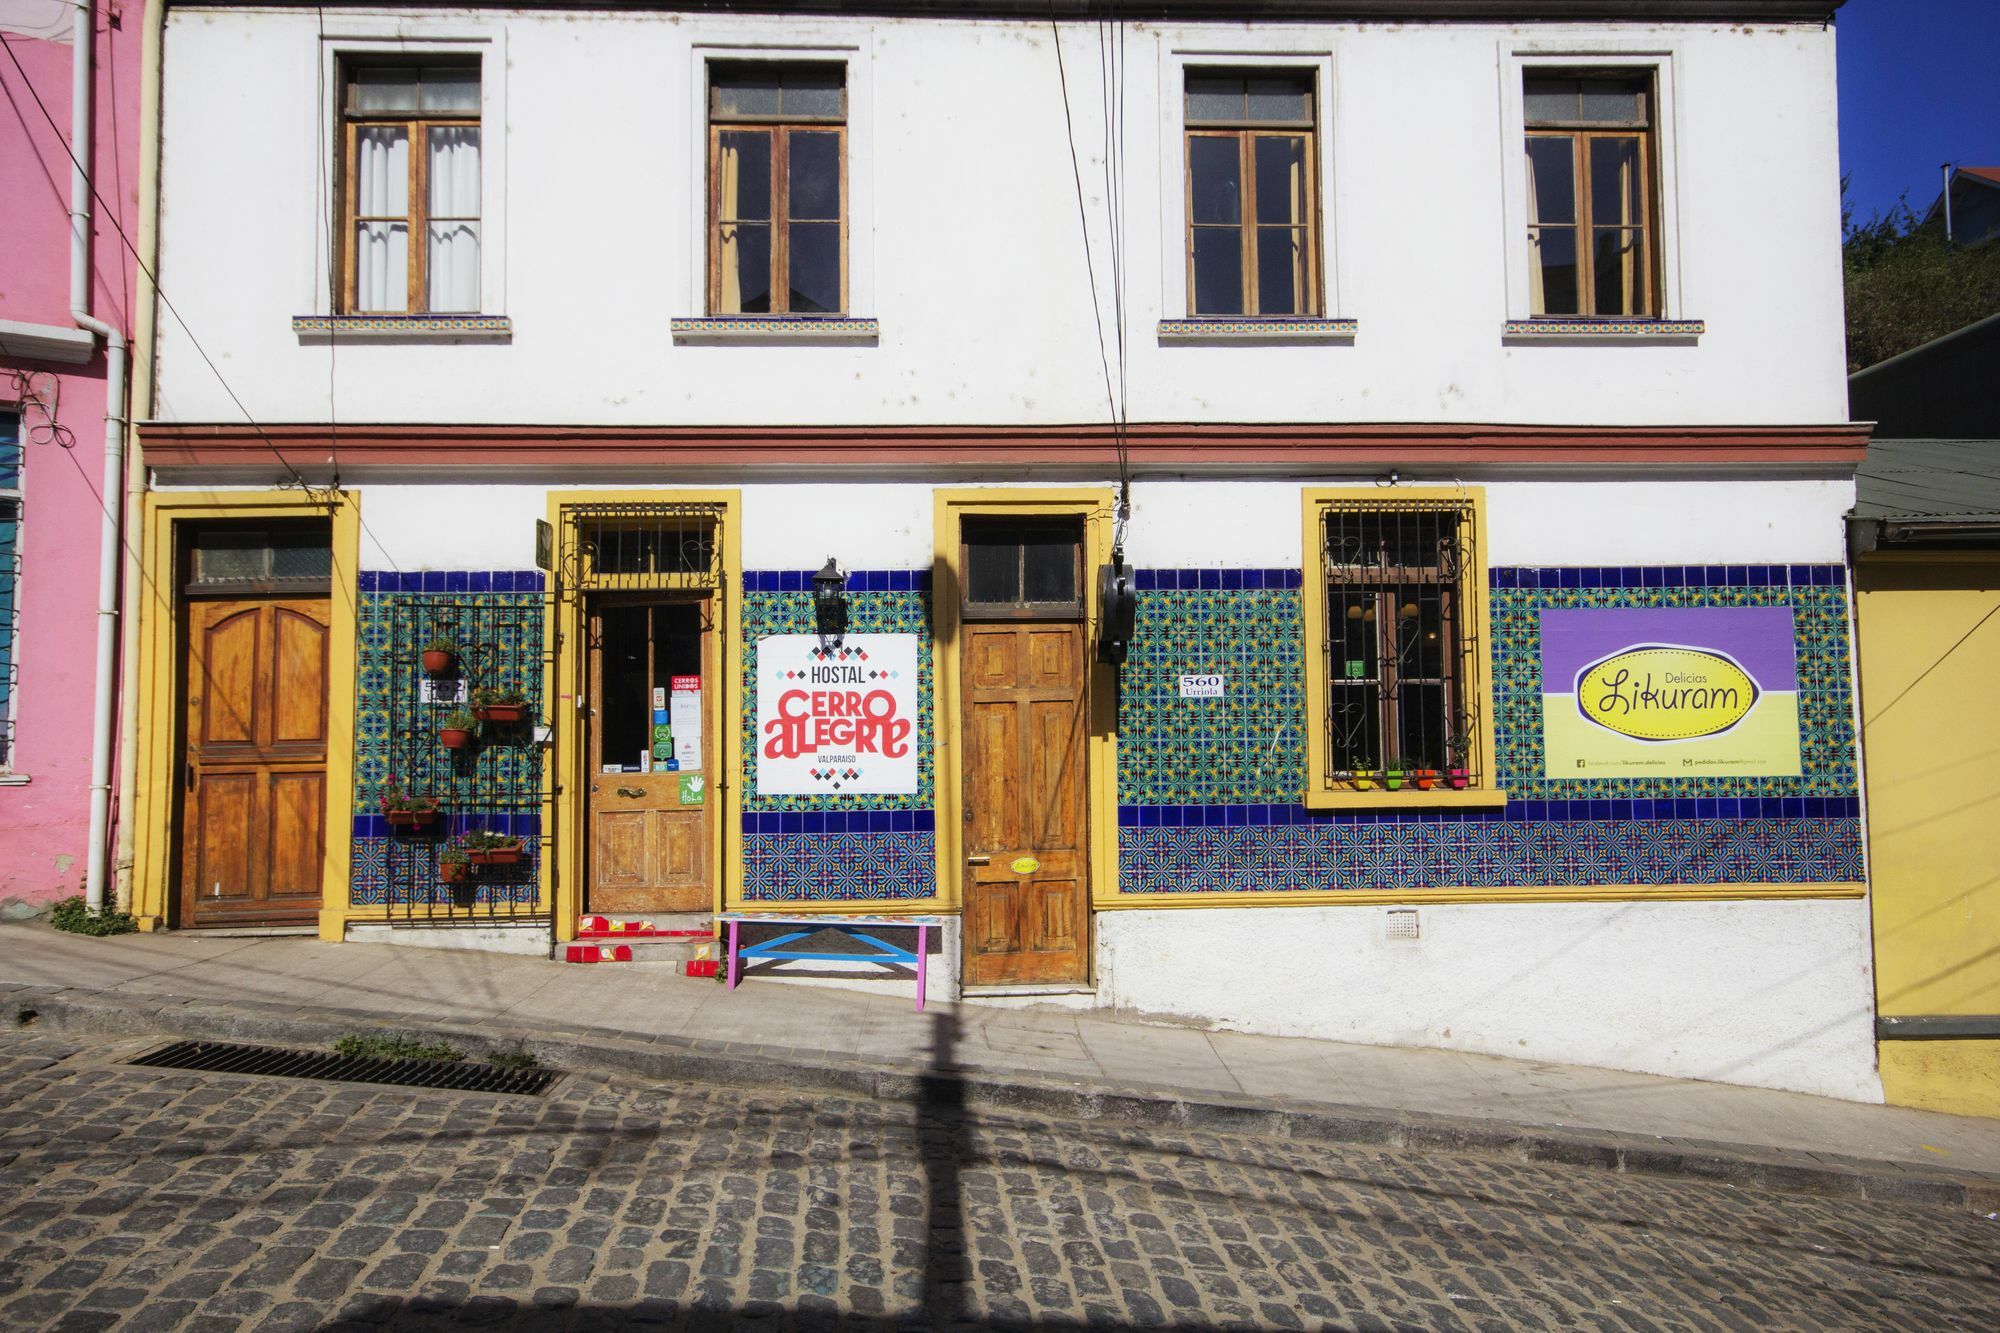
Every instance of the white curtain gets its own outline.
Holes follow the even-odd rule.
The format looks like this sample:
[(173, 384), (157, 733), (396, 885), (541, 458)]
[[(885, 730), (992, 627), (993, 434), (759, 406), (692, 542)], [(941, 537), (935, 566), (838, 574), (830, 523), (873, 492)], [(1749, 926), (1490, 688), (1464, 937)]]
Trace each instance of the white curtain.
[(437, 127), (430, 130), (428, 163), (429, 195), (428, 309), (433, 312), (476, 312), (480, 305), (480, 130), (476, 127)]
[(1529, 225), (1529, 255), (1530, 315), (1540, 316), (1546, 313), (1541, 233), (1536, 224), (1539, 219), (1539, 208), (1535, 165), (1532, 153), (1532, 137), (1529, 141), (1530, 150), (1527, 156), (1527, 187), (1526, 206)]
[[(408, 221), (358, 221), (355, 239), (356, 309), (369, 312), (405, 312), (408, 307)], [(356, 170), (356, 212), (358, 219), (407, 217), (409, 212), (409, 147), (407, 130), (399, 126), (363, 127), (358, 134)]]

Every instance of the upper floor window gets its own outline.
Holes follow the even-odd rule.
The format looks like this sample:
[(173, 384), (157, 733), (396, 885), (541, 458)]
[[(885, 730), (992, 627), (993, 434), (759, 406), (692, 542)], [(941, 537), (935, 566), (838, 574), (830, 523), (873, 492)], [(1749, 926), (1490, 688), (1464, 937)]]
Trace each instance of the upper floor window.
[(1530, 73), (1524, 75), (1531, 313), (1537, 316), (1601, 316), (1654, 317), (1660, 314), (1654, 88), (1651, 76)]
[(481, 191), (480, 69), (477, 64), (374, 63), (349, 65), (344, 72), (342, 106), (342, 309), (348, 313), (469, 313), (480, 309)]
[(717, 61), (709, 69), (709, 190), (710, 202), (709, 309), (712, 314), (832, 314), (847, 310), (846, 84), (842, 65)]
[(1186, 73), (1185, 98), (1189, 311), (1192, 316), (1309, 316), (1320, 314), (1320, 271), (1314, 78), (1310, 72), (1191, 70)]
[(12, 761), (13, 721), (13, 688), (15, 677), (15, 638), (21, 509), (21, 468), (23, 453), (19, 440), (19, 417), (10, 412), (0, 413), (0, 772), (10, 769)]

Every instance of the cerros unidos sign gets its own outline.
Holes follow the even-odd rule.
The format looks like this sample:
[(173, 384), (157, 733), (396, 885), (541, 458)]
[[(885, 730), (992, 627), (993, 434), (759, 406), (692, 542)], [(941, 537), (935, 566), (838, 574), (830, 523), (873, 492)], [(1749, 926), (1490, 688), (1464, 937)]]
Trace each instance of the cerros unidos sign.
[(917, 636), (906, 634), (848, 634), (838, 647), (825, 646), (817, 635), (779, 635), (760, 639), (757, 651), (756, 790), (764, 795), (913, 794), (917, 791)]

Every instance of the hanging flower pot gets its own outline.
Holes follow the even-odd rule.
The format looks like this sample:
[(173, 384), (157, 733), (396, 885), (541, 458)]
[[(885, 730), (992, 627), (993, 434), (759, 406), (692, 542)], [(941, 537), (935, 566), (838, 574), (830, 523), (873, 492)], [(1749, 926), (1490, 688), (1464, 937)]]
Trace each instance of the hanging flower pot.
[(427, 642), (422, 651), (422, 663), (424, 671), (431, 674), (441, 674), (451, 671), (456, 663), (456, 646), (449, 638), (437, 637)]
[(477, 866), (510, 865), (520, 862), (525, 854), (521, 838), (482, 831), (475, 831), (466, 837), (466, 853), (471, 864)]
[(472, 712), (481, 723), (506, 724), (518, 724), (526, 719), (528, 708), (526, 696), (517, 690), (482, 688), (473, 691)]
[(471, 868), (468, 854), (462, 850), (452, 849), (440, 854), (438, 868), (440, 881), (447, 884), (461, 884), (469, 881)]
[(377, 801), (386, 823), (395, 828), (425, 828), (436, 821), (441, 804), (435, 796), (411, 792), (397, 776), (392, 775)]
[(477, 719), (469, 712), (461, 710), (448, 715), (439, 727), (438, 736), (440, 744), (448, 749), (463, 749), (473, 742)]

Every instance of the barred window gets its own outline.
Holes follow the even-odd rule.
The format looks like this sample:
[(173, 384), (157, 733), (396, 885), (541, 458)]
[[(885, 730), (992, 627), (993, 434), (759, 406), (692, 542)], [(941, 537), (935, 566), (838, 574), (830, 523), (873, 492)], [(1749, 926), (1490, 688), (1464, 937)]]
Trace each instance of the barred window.
[(1485, 582), (1479, 543), (1479, 504), (1472, 498), (1377, 500), (1309, 493), (1308, 632), (1317, 636), (1309, 697), (1315, 731), (1308, 796), (1364, 792), (1401, 800), (1403, 792), (1482, 791), (1491, 779), (1481, 731), (1486, 689)]

